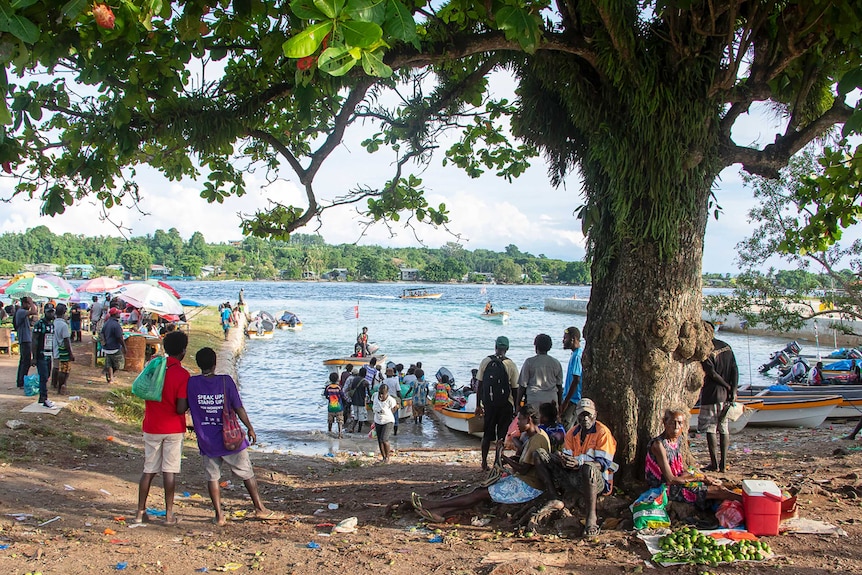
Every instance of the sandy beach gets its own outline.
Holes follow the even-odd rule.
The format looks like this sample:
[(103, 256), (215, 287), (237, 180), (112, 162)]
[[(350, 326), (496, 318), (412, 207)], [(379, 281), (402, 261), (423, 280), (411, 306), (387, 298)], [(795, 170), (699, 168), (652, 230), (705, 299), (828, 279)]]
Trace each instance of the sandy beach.
[[(5, 573), (86, 574), (125, 570), (135, 573), (184, 573), (222, 571), (281, 573), (313, 573), (328, 572), (413, 574), (418, 573), (635, 573), (649, 567), (646, 547), (633, 536), (627, 505), (638, 493), (620, 492), (602, 502), (600, 516), (605, 524), (601, 536), (585, 542), (577, 518), (561, 520), (536, 533), (514, 533), (504, 505), (475, 508), (447, 525), (426, 525), (406, 505), (412, 490), (430, 498), (469, 491), (482, 479), (476, 450), (401, 450), (389, 466), (377, 463), (375, 441), (358, 439), (354, 456), (343, 451), (331, 456), (252, 453), (264, 502), (289, 516), (287, 521), (272, 523), (253, 520), (251, 505), (240, 482), (224, 475), (223, 503), (231, 519), (225, 527), (215, 526), (195, 441), (189, 436), (177, 489), (178, 526), (166, 527), (155, 520), (141, 528), (131, 527), (143, 457), (139, 424), (126, 418), (115, 389), (129, 387), (133, 376), (123, 371), (111, 390), (97, 368), (89, 367), (91, 348), (87, 337), (78, 345), (68, 394), (79, 399), (51, 398), (66, 405), (57, 415), (19, 412), (34, 401), (15, 388), (16, 356), (0, 355), (0, 415), (4, 424), (15, 419), (24, 423), (15, 430), (3, 425), (0, 435), (0, 570)], [(835, 422), (815, 430), (747, 429), (733, 439), (727, 480), (732, 483), (753, 477), (774, 479), (781, 487), (798, 487), (800, 516), (839, 526), (848, 536), (792, 534), (769, 538), (777, 557), (760, 567), (745, 563), (710, 567), (712, 573), (746, 573), (772, 569), (797, 575), (862, 572), (862, 447), (837, 438), (849, 432), (852, 422)], [(332, 525), (351, 517), (358, 519), (356, 533), (331, 534)], [(228, 369), (242, 337), (220, 350), (220, 367)], [(153, 509), (164, 509), (160, 479), (156, 479), (148, 504)], [(701, 573), (703, 569), (681, 566), (672, 572)], [(694, 454), (703, 456), (702, 439), (693, 441)], [(192, 349), (186, 367), (193, 369)]]

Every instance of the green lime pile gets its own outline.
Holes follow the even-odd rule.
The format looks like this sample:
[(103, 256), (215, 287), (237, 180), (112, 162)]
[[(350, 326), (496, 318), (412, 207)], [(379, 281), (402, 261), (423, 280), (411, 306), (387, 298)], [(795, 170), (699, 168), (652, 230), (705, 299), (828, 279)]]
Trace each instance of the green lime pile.
[(762, 541), (752, 541), (744, 540), (725, 545), (719, 544), (715, 538), (705, 535), (690, 527), (684, 527), (660, 538), (659, 545), (661, 551), (653, 556), (653, 560), (663, 563), (686, 563), (706, 565), (713, 565), (738, 561), (760, 561), (767, 558), (772, 554), (768, 544)]

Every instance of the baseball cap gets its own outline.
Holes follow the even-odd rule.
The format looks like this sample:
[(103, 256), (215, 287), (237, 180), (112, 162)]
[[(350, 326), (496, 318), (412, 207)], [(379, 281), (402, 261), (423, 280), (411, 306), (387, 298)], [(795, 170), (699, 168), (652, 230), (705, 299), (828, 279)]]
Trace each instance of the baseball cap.
[(587, 398), (583, 398), (577, 403), (576, 410), (576, 416), (583, 412), (587, 412), (595, 416), (597, 412), (596, 407), (594, 403), (591, 399)]
[(495, 346), (495, 347), (500, 348), (508, 349), (509, 347), (509, 341), (507, 337), (505, 336), (500, 336), (496, 339)]
[(119, 315), (122, 313), (121, 312), (118, 308), (114, 307), (111, 307), (109, 311), (109, 315)]
[(44, 311), (52, 310), (56, 309), (55, 308), (54, 304), (50, 303), (46, 303), (43, 308)]

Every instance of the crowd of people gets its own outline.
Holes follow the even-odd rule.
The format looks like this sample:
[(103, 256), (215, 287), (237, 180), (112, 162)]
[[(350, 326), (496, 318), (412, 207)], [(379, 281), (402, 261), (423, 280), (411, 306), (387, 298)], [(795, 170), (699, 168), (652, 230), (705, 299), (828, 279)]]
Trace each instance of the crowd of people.
[[(553, 344), (549, 335), (539, 334), (534, 341), (536, 355), (526, 360), (520, 370), (506, 354), (510, 344), (505, 336), (496, 338), (494, 354), (483, 359), (474, 377), (477, 385), (477, 415), (483, 415), (482, 468), (488, 472), (487, 479), (473, 492), (443, 499), (432, 500), (413, 493), (412, 504), (418, 514), (430, 521), (438, 522), (485, 501), (506, 504), (534, 502), (563, 507), (563, 498), (582, 501), (586, 510), (584, 536), (596, 536), (600, 531), (596, 510), (598, 497), (612, 493), (614, 474), (619, 466), (615, 463), (616, 441), (610, 429), (599, 420), (595, 401), (581, 395), (581, 340), (578, 328), (570, 327), (563, 334), (563, 347), (573, 351), (568, 367), (564, 373), (561, 364), (547, 353)], [(689, 410), (669, 409), (663, 415), (663, 431), (650, 441), (644, 464), (649, 487), (665, 485), (670, 500), (688, 504), (698, 510), (714, 509), (715, 504), (724, 500), (741, 500), (741, 495), (725, 488), (720, 480), (702, 472), (727, 470), (727, 408), (735, 399), (738, 380), (738, 370), (733, 352), (724, 341), (713, 339), (713, 352), (702, 362), (704, 374), (698, 430), (706, 434), (711, 462), (701, 470), (687, 469), (683, 457)], [(493, 468), (488, 464), (491, 444), (496, 446)], [(514, 449), (514, 455), (504, 454), (507, 448)]]

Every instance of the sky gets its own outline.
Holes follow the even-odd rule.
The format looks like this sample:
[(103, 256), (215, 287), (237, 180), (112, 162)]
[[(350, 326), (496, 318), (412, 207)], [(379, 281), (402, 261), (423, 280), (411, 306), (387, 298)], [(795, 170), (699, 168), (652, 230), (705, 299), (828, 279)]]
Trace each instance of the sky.
[[(321, 222), (314, 222), (298, 232), (320, 233), (328, 244), (353, 243), (397, 247), (422, 245), (437, 248), (452, 240), (463, 244), (465, 248), (503, 251), (508, 244), (515, 244), (521, 251), (570, 261), (583, 259), (585, 243), (575, 211), (583, 202), (578, 176), (572, 174), (559, 189), (550, 185), (545, 163), (537, 157), (525, 174), (509, 183), (489, 173), (472, 180), (456, 167), (442, 167), (440, 153), (421, 175), (430, 205), (446, 204), (451, 220), (444, 230), (421, 224), (414, 230), (377, 224), (366, 230), (355, 207), (340, 207), (325, 211)], [(153, 171), (138, 168), (138, 181), (143, 199), (138, 207), (120, 207), (110, 211), (111, 222), (101, 220), (99, 205), (87, 200), (54, 218), (39, 215), (39, 202), (15, 198), (0, 206), (0, 231), (17, 233), (44, 224), (57, 234), (119, 235), (118, 224), (131, 236), (151, 234), (157, 229), (176, 228), (186, 240), (198, 230), (211, 244), (241, 239), (239, 212), (247, 214), (266, 208), (270, 200), (304, 206), (304, 195), (288, 167), (281, 172), (282, 179), (269, 185), (255, 174), (247, 179), (247, 196), (227, 199), (223, 204), (207, 204), (199, 195), (203, 180), (170, 182)], [(746, 214), (754, 204), (750, 191), (743, 186), (738, 165), (724, 170), (716, 184), (716, 195), (723, 210), (718, 220), (710, 218), (705, 236), (704, 272), (737, 273), (735, 246), (752, 230)], [(392, 171), (391, 158), (385, 152), (369, 155), (359, 143), (374, 131), (371, 127), (353, 126), (337, 151), (327, 160), (314, 186), (322, 199), (334, 199), (359, 183), (378, 188)], [(779, 120), (761, 108), (738, 120), (733, 135), (737, 144), (763, 147), (781, 130)], [(8, 176), (0, 179), (0, 198), (10, 197), (14, 180)]]

